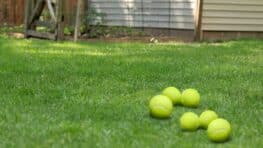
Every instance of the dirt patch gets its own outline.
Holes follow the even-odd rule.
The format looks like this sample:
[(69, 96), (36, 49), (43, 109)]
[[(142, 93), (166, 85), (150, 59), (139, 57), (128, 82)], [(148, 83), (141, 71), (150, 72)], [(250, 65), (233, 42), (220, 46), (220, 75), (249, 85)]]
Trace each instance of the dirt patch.
[(12, 32), (7, 34), (9, 35), (7, 36), (15, 37), (16, 38), (20, 38), (18, 39), (23, 38), (25, 37), (23, 33), (18, 33)]
[[(132, 37), (111, 37), (93, 38), (87, 38), (81, 37), (80, 36), (79, 41), (89, 41), (96, 42), (94, 41), (111, 42), (134, 42), (151, 43), (169, 42), (193, 42), (193, 40), (185, 40), (179, 39), (175, 37), (171, 37), (161, 36), (160, 37), (148, 36), (147, 37), (143, 36), (144, 37), (139, 36), (135, 37), (134, 36)], [(23, 33), (11, 32), (7, 34), (9, 36), (17, 38), (25, 38), (24, 34)], [(71, 36), (67, 36), (66, 35), (65, 40), (73, 41), (73, 37)]]
[[(97, 41), (114, 42), (134, 42), (151, 43), (168, 42), (176, 41), (177, 42), (193, 42), (193, 40), (185, 40), (179, 39), (175, 37), (164, 37), (166, 36), (158, 37), (139, 37), (141, 36), (136, 37), (132, 36), (134, 37), (111, 37), (95, 38), (79, 38), (79, 41)], [(73, 38), (67, 35), (66, 40), (70, 40), (73, 41)]]

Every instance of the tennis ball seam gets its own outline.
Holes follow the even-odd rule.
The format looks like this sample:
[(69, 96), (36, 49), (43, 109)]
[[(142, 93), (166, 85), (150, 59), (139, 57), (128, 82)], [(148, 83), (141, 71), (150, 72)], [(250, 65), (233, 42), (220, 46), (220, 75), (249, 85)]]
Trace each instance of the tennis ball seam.
[(160, 108), (166, 110), (167, 111), (171, 111), (166, 107), (165, 107), (162, 105), (153, 105), (152, 107), (156, 108)]

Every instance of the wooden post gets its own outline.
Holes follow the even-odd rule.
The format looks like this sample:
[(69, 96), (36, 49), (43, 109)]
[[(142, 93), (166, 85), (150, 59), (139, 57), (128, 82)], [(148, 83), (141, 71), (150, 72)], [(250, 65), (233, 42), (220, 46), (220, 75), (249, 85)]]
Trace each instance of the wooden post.
[[(39, 0), (27, 0), (31, 2), (29, 2), (30, 4), (29, 10), (30, 8), (29, 13), (30, 11), (29, 15), (30, 16), (31, 16), (36, 5), (38, 1)], [(31, 23), (30, 21), (30, 17), (29, 17), (29, 29), (34, 30), (36, 30), (36, 25)]]
[(80, 23), (81, 18), (79, 17), (81, 17), (80, 14), (82, 2), (82, 0), (78, 0), (77, 4), (76, 19), (75, 27), (74, 32), (74, 42), (76, 42), (78, 38), (80, 25), (81, 21)]
[(27, 31), (29, 30), (29, 17), (31, 16), (29, 16), (31, 13), (31, 9), (32, 5), (31, 7), (32, 3), (29, 1), (31, 0), (25, 0), (25, 9), (24, 24), (24, 30), (25, 28), (24, 33), (25, 37), (28, 38), (29, 36)]
[(201, 41), (202, 39), (202, 18), (203, 4), (203, 0), (197, 0), (197, 3), (195, 15), (195, 27), (194, 40), (197, 41)]
[(32, 22), (39, 19), (41, 14), (43, 10), (45, 5), (44, 4), (43, 0), (39, 0), (35, 5), (34, 9), (30, 9), (33, 10), (32, 13), (31, 17), (30, 18), (29, 23), (33, 23)]
[(50, 0), (46, 0), (47, 6), (49, 10), (51, 17), (56, 23), (57, 19), (54, 12), (53, 8), (52, 3)]
[(56, 8), (57, 14), (57, 30), (56, 34), (57, 36), (57, 40), (64, 40), (64, 0), (57, 0)]

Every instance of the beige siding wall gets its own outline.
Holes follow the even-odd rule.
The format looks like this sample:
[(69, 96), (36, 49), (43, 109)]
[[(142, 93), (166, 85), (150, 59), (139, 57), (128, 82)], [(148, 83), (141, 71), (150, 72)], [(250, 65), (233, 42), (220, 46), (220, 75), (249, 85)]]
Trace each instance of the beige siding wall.
[(203, 10), (202, 25), (202, 30), (221, 31), (263, 31), (263, 0), (204, 0)]
[(105, 20), (106, 25), (115, 26), (126, 26), (135, 27), (164, 28), (187, 29), (194, 29), (194, 22), (195, 0), (90, 0), (89, 4), (90, 7), (94, 8), (99, 12), (106, 14)]

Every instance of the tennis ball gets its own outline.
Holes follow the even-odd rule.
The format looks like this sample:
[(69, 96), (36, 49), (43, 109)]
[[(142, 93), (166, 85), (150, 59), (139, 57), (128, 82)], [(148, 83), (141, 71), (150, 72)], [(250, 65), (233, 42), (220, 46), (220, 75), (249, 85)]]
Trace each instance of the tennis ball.
[(200, 126), (204, 128), (207, 128), (210, 123), (214, 120), (218, 118), (218, 116), (214, 111), (210, 110), (205, 110), (207, 111), (202, 112), (199, 118), (200, 120)]
[(200, 101), (200, 96), (197, 90), (193, 89), (187, 89), (182, 92), (181, 101), (184, 106), (191, 107), (197, 107), (199, 105)]
[(179, 90), (177, 88), (173, 87), (168, 87), (164, 89), (162, 93), (164, 95), (171, 99), (171, 100), (173, 103), (174, 104), (179, 104), (181, 101), (181, 94)]
[(231, 132), (231, 127), (230, 123), (227, 120), (220, 118), (217, 119), (211, 122), (208, 126), (207, 132), (208, 136), (210, 139), (211, 140), (215, 142), (222, 142), (226, 141), (229, 137)]
[(171, 100), (167, 97), (163, 95), (158, 95), (156, 96), (155, 96), (151, 99), (149, 104), (150, 112), (153, 117), (162, 118), (166, 118), (170, 117), (171, 113), (172, 113), (173, 105)]
[(181, 129), (189, 131), (193, 131), (197, 129), (199, 126), (199, 119), (198, 115), (192, 112), (187, 112), (183, 114), (180, 119), (180, 125)]

